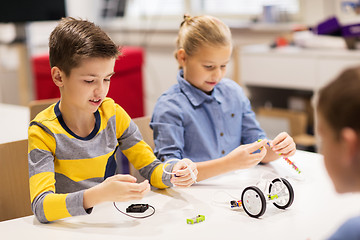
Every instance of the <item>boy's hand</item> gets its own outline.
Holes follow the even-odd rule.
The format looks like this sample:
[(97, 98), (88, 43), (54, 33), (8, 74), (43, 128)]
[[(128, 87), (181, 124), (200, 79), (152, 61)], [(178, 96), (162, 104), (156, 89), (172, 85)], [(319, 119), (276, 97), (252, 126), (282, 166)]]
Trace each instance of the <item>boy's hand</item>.
[[(245, 144), (238, 147), (232, 151), (226, 156), (229, 160), (228, 163), (232, 165), (232, 169), (236, 170), (237, 169), (245, 169), (250, 168), (258, 164), (265, 156), (267, 152), (266, 147), (263, 147), (267, 144), (267, 140), (262, 140), (262, 141), (249, 144)], [(257, 153), (253, 153), (258, 150), (260, 150), (261, 151)]]
[(117, 202), (142, 199), (146, 193), (150, 192), (150, 185), (148, 180), (144, 180), (144, 181), (140, 183), (136, 183), (136, 178), (130, 175), (117, 174), (113, 176), (109, 177), (102, 183), (99, 185), (102, 185), (104, 192), (103, 191), (104, 196), (107, 196), (108, 200)]
[(188, 187), (195, 183), (197, 178), (198, 172), (196, 164), (189, 159), (185, 158), (175, 164), (172, 172), (176, 174), (172, 176), (171, 181), (174, 185), (181, 187)]
[(102, 202), (108, 201), (119, 202), (133, 200), (138, 200), (143, 198), (145, 194), (150, 191), (150, 185), (147, 179), (141, 183), (136, 183), (136, 178), (130, 175), (124, 175), (119, 174), (109, 177), (100, 184), (93, 187), (84, 191), (84, 208), (86, 209), (94, 206)]
[(284, 132), (282, 132), (273, 139), (270, 143), (270, 147), (276, 154), (280, 155), (284, 158), (290, 157), (294, 155), (296, 151), (296, 145), (293, 139), (288, 133)]

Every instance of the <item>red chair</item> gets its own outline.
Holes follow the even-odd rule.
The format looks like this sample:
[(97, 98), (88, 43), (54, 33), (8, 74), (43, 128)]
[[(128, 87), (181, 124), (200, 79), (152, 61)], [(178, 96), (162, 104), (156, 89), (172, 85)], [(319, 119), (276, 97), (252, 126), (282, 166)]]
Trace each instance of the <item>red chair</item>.
[[(144, 59), (144, 52), (141, 47), (125, 46), (121, 49), (122, 54), (116, 61), (114, 69), (115, 73), (111, 79), (111, 83), (108, 97), (111, 97), (117, 103), (125, 109), (132, 118), (140, 117), (144, 116), (144, 96), (143, 91), (142, 70)], [(48, 54), (40, 56), (36, 56), (32, 58), (35, 88), (35, 96), (36, 100), (54, 98), (59, 98), (60, 94), (59, 90), (53, 82), (51, 78), (49, 59)]]

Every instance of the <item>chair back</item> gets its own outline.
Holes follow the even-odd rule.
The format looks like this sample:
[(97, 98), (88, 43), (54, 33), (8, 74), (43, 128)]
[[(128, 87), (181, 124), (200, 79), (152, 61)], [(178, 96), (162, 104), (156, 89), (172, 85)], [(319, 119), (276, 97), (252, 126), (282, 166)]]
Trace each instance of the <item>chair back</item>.
[(34, 100), (29, 103), (30, 113), (30, 121), (34, 119), (38, 113), (39, 113), (54, 103), (55, 103), (60, 99), (58, 98), (52, 98), (50, 99)]
[[(134, 122), (138, 127), (144, 140), (153, 150), (155, 146), (153, 138), (153, 130), (151, 129), (149, 125), (151, 118), (150, 116), (143, 116), (145, 117), (140, 117), (132, 119)], [(144, 180), (144, 179), (140, 174), (138, 170), (134, 168), (135, 167), (131, 164), (129, 164), (129, 168), (130, 174), (136, 177), (139, 183), (140, 182)]]
[(28, 159), (28, 139), (18, 141), (0, 144), (0, 210), (0, 221), (8, 220), (21, 217), (32, 215), (30, 197), (29, 182)]
[(151, 129), (149, 124), (150, 124), (151, 117), (149, 116), (145, 116), (143, 117), (134, 118), (133, 120), (134, 122), (138, 127), (142, 135), (144, 141), (153, 149), (155, 148), (155, 146), (153, 138), (153, 130)]

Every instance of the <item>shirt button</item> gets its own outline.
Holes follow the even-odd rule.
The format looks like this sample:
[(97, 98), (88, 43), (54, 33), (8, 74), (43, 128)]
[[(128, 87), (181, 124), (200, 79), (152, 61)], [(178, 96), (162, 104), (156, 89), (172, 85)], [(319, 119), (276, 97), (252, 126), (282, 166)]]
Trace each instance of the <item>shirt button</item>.
[(163, 158), (162, 156), (161, 161), (164, 162), (165, 160), (164, 156)]
[(234, 117), (236, 115), (233, 113), (232, 112), (231, 117)]
[(225, 134), (222, 132), (221, 131), (220, 136), (223, 136)]
[(223, 154), (225, 154), (225, 151), (223, 150), (220, 152)]

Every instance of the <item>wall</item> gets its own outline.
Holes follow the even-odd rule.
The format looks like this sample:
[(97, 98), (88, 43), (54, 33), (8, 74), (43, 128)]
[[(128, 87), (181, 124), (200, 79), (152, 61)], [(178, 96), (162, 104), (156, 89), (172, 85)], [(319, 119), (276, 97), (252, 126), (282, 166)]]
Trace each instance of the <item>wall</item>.
[(15, 45), (10, 45), (0, 44), (0, 102), (3, 103), (16, 104), (20, 104), (20, 100), (19, 92), (17, 91), (19, 87), (18, 82), (18, 72), (19, 58), (18, 60), (19, 55), (19, 51)]
[[(163, 21), (157, 22), (155, 18), (149, 22), (129, 20), (130, 21), (116, 21), (108, 24), (104, 28), (117, 43), (123, 45), (138, 45), (143, 46), (146, 50), (144, 73), (145, 97), (146, 113), (150, 114), (159, 95), (176, 82), (177, 64), (173, 56), (176, 34), (181, 18), (174, 21)], [(18, 75), (16, 67), (19, 60), (12, 45), (0, 49), (0, 102), (16, 104), (20, 104), (18, 89)], [(263, 43), (269, 44), (278, 34), (290, 31), (291, 25), (284, 24), (273, 27), (249, 26), (240, 22), (232, 21), (232, 30), (234, 37), (234, 41), (238, 51), (241, 51), (241, 47), (248, 44)], [(325, 16), (342, 12), (336, 7), (339, 3), (339, 0), (300, 0), (302, 12), (303, 21), (311, 25), (325, 18)], [(28, 36), (29, 52), (30, 56), (47, 52), (47, 45), (48, 37), (56, 22), (41, 22), (28, 25)], [(239, 71), (241, 71), (241, 62), (234, 58), (228, 71), (228, 77), (233, 78), (241, 84)], [(0, 42), (8, 42), (11, 38), (13, 34), (8, 25), (0, 25)], [(342, 19), (357, 19), (343, 14)], [(8, 34), (3, 34), (5, 27)], [(236, 67), (232, 67), (235, 63)]]

